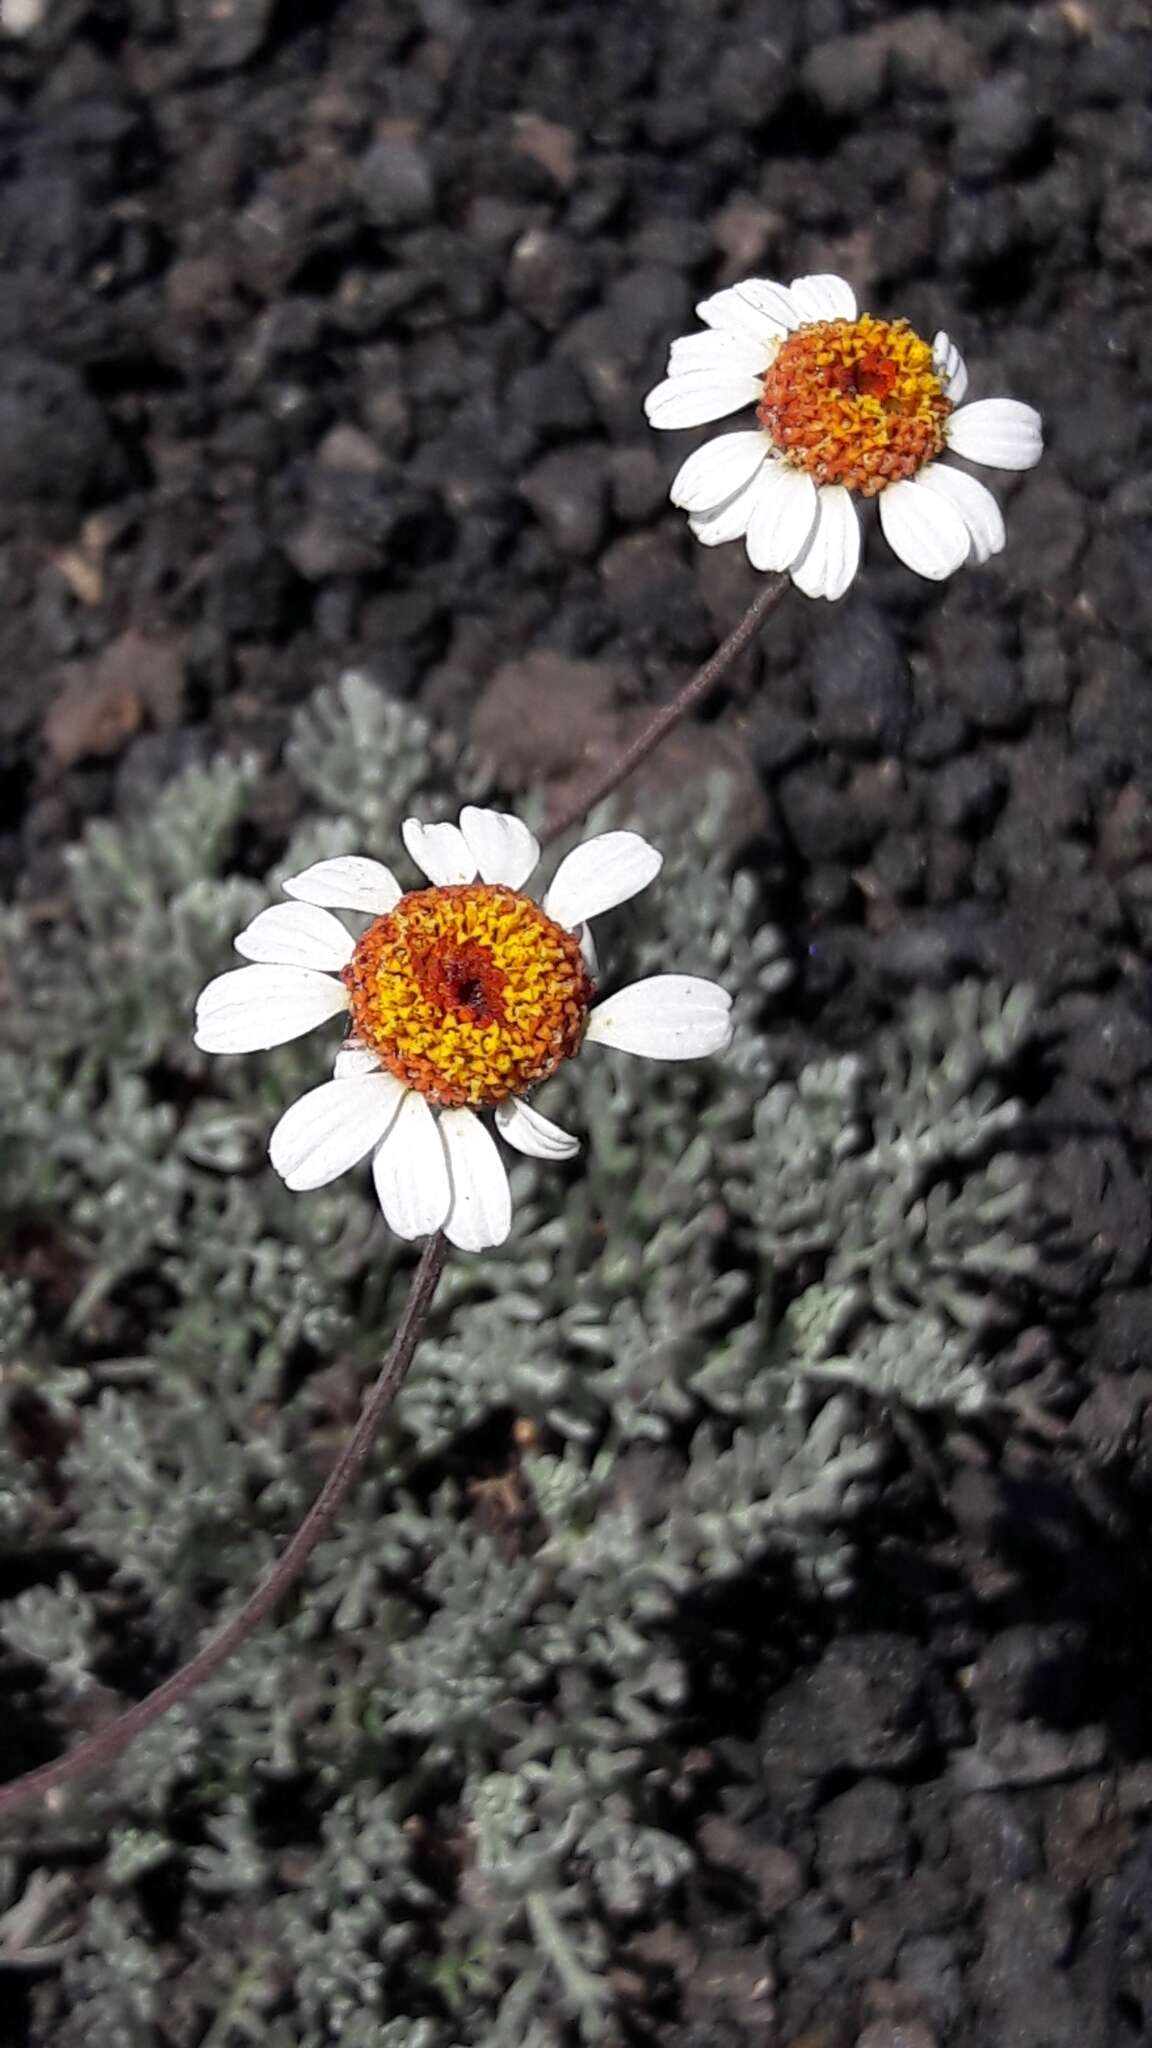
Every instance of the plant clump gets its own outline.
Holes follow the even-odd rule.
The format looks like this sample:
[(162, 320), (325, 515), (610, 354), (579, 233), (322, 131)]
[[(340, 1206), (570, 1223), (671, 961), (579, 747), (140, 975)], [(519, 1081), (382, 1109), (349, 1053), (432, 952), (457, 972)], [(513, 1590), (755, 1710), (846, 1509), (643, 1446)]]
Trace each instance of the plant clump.
[[(75, 1932), (32, 1991), (34, 2044), (237, 2048), (548, 2048), (605, 2038), (631, 1933), (674, 1899), (693, 1863), (677, 1788), (699, 1665), (724, 1653), (709, 1637), (708, 1601), (777, 1558), (824, 1598), (851, 1585), (854, 1526), (881, 1486), (889, 1443), (874, 1397), (966, 1409), (986, 1398), (995, 1345), (1019, 1326), (1031, 1256), (1027, 1192), (1012, 1151), (1011, 1065), (1028, 1027), (1022, 1000), (969, 989), (923, 1002), (856, 1056), (779, 1073), (772, 1018), (789, 981), (785, 950), (748, 873), (732, 874), (722, 792), (661, 824), (662, 883), (604, 932), (603, 986), (659, 971), (670, 956), (732, 992), (736, 1035), (725, 1056), (652, 1074), (621, 1054), (564, 1065), (540, 1105), (589, 1134), (579, 1162), (514, 1164), (515, 1224), (505, 1247), (450, 1263), (410, 1380), (360, 1484), (286, 1611), (110, 1773), (10, 1828), (0, 1907), (15, 1908), (38, 1864), (75, 1867)], [(292, 1043), (255, 1060), (205, 1060), (188, 1036), (192, 998), (282, 877), (353, 847), (389, 848), (414, 801), (431, 817), (489, 793), (483, 776), (362, 677), (349, 676), (302, 711), (288, 761), (300, 788), (300, 825), (269, 877), (238, 870), (252, 763), (182, 776), (145, 822), (94, 828), (70, 857), (70, 915), (54, 928), (8, 912), (2, 933), (13, 1002), (0, 1041), (0, 1198), (14, 1249), (0, 1287), (0, 1519), (16, 1574), (0, 1607), (12, 1770), (61, 1748), (186, 1655), (267, 1569), (336, 1455), (398, 1317), (411, 1256), (384, 1227), (365, 1172), (300, 1197), (286, 1190), (265, 1157), (269, 1129), (314, 1074), (312, 1049)]]

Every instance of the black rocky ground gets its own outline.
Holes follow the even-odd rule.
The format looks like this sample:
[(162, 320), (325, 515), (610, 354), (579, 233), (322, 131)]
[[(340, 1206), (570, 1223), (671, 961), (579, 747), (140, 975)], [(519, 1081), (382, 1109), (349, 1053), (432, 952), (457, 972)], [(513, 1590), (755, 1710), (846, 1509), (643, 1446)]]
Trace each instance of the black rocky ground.
[(796, 1024), (808, 1043), (853, 1043), (913, 985), (976, 973), (1031, 981), (1042, 993), (1042, 1048), (1029, 1079), (1032, 1137), (1066, 1250), (1020, 1364), (1034, 1426), (910, 1437), (850, 1614), (792, 1616), (786, 1642), (765, 1612), (766, 1662), (746, 1689), (702, 1671), (700, 1726), (719, 1732), (686, 1767), (686, 1802), (717, 1774), (729, 1789), (700, 1832), (707, 1870), (683, 1923), (638, 1939), (620, 1980), (639, 2035), (678, 2047), (1117, 2048), (1152, 2031), (1147, 1509), (1151, 1498), (1152, 687), (1152, 328), (1143, 278), (1152, 249), (1152, 40), (1144, 0), (904, 8), (886, 0), (227, 0), (48, 0), (39, 29), (0, 41), (0, 867), (21, 892), (52, 892), (61, 849), (89, 816), (134, 810), (186, 761), (256, 747), (269, 763), (256, 832), (273, 854), (291, 818), (276, 755), (293, 705), (354, 663), (504, 760), (509, 787), (565, 784), (709, 649), (756, 587), (740, 551), (695, 549), (665, 490), (688, 441), (649, 433), (639, 403), (702, 291), (745, 274), (842, 270), (874, 309), (953, 331), (970, 359), (977, 396), (1007, 391), (1043, 409), (1051, 450), (1038, 472), (1006, 487), (1010, 547), (994, 565), (933, 588), (872, 548), (860, 583), (835, 609), (789, 600), (703, 735), (671, 748), (660, 773), (727, 758), (757, 781), (758, 849), (802, 968)]

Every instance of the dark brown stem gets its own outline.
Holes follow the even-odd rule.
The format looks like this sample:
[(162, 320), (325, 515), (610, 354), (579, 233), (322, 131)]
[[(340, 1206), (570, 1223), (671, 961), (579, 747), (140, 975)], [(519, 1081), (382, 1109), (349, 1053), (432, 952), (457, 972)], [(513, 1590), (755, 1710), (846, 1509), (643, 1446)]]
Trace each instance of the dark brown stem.
[(275, 1607), (299, 1577), (362, 1470), (380, 1425), (403, 1385), (445, 1264), (448, 1241), (439, 1233), (429, 1240), (416, 1269), (402, 1318), (380, 1374), (365, 1400), (352, 1434), (317, 1497), (274, 1565), (236, 1614), (185, 1664), (145, 1697), (65, 1754), (0, 1787), (0, 1817), (110, 1764), (141, 1734), (209, 1678)]
[(655, 713), (633, 742), (561, 812), (548, 819), (543, 838), (547, 843), (580, 821), (594, 806), (620, 786), (679, 722), (698, 704), (704, 700), (775, 609), (789, 587), (789, 578), (783, 574), (771, 577), (756, 599), (719, 647), (667, 704)]

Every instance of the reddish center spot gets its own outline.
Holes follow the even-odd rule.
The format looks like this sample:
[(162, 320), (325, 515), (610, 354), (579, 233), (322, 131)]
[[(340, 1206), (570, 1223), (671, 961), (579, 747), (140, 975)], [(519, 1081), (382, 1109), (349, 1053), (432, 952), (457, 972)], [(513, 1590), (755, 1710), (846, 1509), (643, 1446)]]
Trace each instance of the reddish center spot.
[(895, 363), (871, 352), (859, 362), (851, 372), (851, 388), (860, 394), (874, 397), (883, 401), (890, 400), (896, 384), (898, 372)]
[(436, 942), (412, 950), (412, 963), (415, 976), (425, 997), (444, 1011), (465, 1016), (478, 1025), (504, 1021), (505, 1014), (504, 993), (505, 976), (494, 962), (490, 948), (470, 939), (452, 948)]

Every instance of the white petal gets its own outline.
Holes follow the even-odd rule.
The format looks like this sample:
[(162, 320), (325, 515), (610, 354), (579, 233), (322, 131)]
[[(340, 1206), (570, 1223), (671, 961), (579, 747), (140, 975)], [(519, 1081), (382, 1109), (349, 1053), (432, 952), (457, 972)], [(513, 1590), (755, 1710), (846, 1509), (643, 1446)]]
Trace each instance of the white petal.
[(688, 456), (673, 480), (670, 490), (671, 503), (691, 513), (706, 513), (723, 505), (750, 482), (770, 453), (770, 443), (763, 431), (753, 430), (721, 435), (707, 442)]
[(600, 970), (599, 956), (591, 925), (586, 923), (577, 928), (582, 958), (589, 974), (594, 982), (598, 979)]
[(655, 879), (664, 861), (661, 853), (638, 833), (615, 830), (583, 842), (564, 858), (543, 900), (543, 910), (558, 923), (569, 930), (635, 896)]
[(514, 1097), (498, 1106), (495, 1112), (495, 1121), (500, 1134), (508, 1144), (527, 1156), (553, 1161), (574, 1156), (579, 1150), (579, 1140), (564, 1131), (525, 1102)]
[(932, 463), (921, 472), (917, 481), (923, 487), (937, 492), (954, 505), (964, 522), (969, 534), (969, 559), (981, 564), (1003, 549), (1006, 537), (1003, 517), (995, 499), (986, 486), (965, 472), (942, 463)]
[(477, 862), (460, 829), (452, 823), (425, 825), (415, 818), (408, 818), (402, 825), (402, 840), (412, 860), (436, 887), (472, 882), (477, 874)]
[(466, 805), (460, 814), (460, 828), (483, 882), (520, 889), (537, 865), (540, 851), (538, 842), (528, 827), (514, 815)]
[(690, 515), (689, 526), (694, 536), (706, 546), (718, 546), (744, 537), (758, 505), (768, 474), (768, 463), (764, 463), (749, 483), (723, 505), (708, 514)]
[(750, 281), (743, 285), (723, 290), (696, 304), (696, 314), (713, 330), (738, 336), (759, 346), (765, 353), (765, 368), (782, 339), (797, 323), (789, 301), (788, 318), (784, 317), (783, 308), (769, 310), (760, 302), (753, 288), (759, 281)]
[(377, 1195), (386, 1221), (397, 1235), (407, 1240), (425, 1236), (441, 1228), (449, 1211), (450, 1187), (446, 1155), (437, 1120), (425, 1098), (414, 1091), (406, 1092), (394, 1121), (373, 1158), (373, 1174)]
[(696, 977), (680, 975), (655, 976), (629, 986), (593, 1010), (585, 1040), (639, 1055), (664, 1060), (686, 1060), (722, 1051), (731, 1038), (731, 996), (716, 983)]
[(761, 396), (762, 382), (759, 377), (746, 374), (726, 376), (710, 370), (694, 370), (680, 374), (657, 385), (647, 396), (644, 403), (646, 416), (653, 428), (676, 429), (697, 426), (722, 418), (746, 405), (755, 404)]
[(341, 1079), (357, 1075), (381, 1072), (381, 1064), (377, 1054), (369, 1047), (353, 1043), (342, 1046), (336, 1057), (333, 1068), (333, 1077)]
[(775, 281), (764, 279), (748, 279), (696, 305), (697, 315), (711, 326), (748, 334), (756, 338), (763, 336), (779, 339), (801, 324), (801, 316), (788, 288)]
[(749, 559), (754, 568), (763, 571), (781, 571), (790, 569), (803, 552), (812, 533), (818, 514), (817, 488), (808, 474), (783, 462), (773, 461), (765, 469), (755, 507), (747, 529), (746, 545)]
[(840, 319), (855, 320), (857, 316), (856, 296), (848, 282), (835, 274), (814, 274), (792, 279), (789, 290), (794, 304), (805, 322), (814, 322)]
[(733, 287), (738, 296), (756, 309), (761, 315), (790, 332), (802, 323), (803, 317), (790, 289), (777, 280), (762, 279), (748, 279)]
[(511, 1228), (511, 1198), (507, 1172), (494, 1139), (479, 1118), (470, 1110), (464, 1108), (441, 1111), (440, 1130), (447, 1156), (451, 1195), (449, 1211), (443, 1228), (450, 1241), (463, 1251), (480, 1251), (504, 1243)]
[(943, 581), (965, 562), (969, 552), (969, 530), (957, 507), (946, 497), (930, 489), (926, 491), (917, 480), (902, 480), (888, 486), (879, 496), (880, 525), (892, 549), (909, 568), (929, 580)]
[(236, 951), (250, 960), (269, 964), (308, 968), (324, 972), (338, 972), (352, 958), (354, 943), (343, 925), (326, 910), (299, 902), (275, 905), (261, 912), (234, 941)]
[(804, 553), (791, 571), (793, 582), (806, 596), (838, 600), (848, 589), (858, 569), (860, 553), (860, 525), (850, 492), (842, 485), (826, 485), (818, 488), (819, 514), (815, 530)]
[(671, 346), (665, 372), (670, 379), (695, 371), (711, 371), (720, 379), (749, 376), (761, 379), (769, 366), (776, 346), (774, 341), (761, 340), (745, 334), (707, 328), (700, 332), (676, 339)]
[(387, 867), (367, 857), (340, 856), (318, 862), (282, 883), (285, 893), (298, 900), (335, 909), (348, 909), (380, 916), (394, 908), (402, 892), (396, 878)]
[(1041, 416), (1035, 409), (1018, 401), (1000, 398), (978, 401), (963, 407), (950, 417), (945, 430), (949, 446), (959, 455), (975, 462), (1010, 470), (1027, 470), (1039, 463), (1043, 451)]
[(933, 344), (933, 364), (944, 385), (946, 395), (955, 407), (962, 403), (968, 384), (968, 373), (964, 360), (955, 344), (942, 329), (936, 334)]
[(290, 967), (258, 965), (233, 970), (215, 979), (201, 992), (196, 1009), (195, 1044), (202, 1050), (215, 1053), (236, 1053), (267, 1049), (299, 1037), (347, 1007), (349, 995), (340, 981), (327, 975)]
[(373, 1073), (329, 1080), (298, 1099), (281, 1117), (271, 1135), (268, 1152), (272, 1165), (291, 1190), (308, 1191), (328, 1184), (367, 1156), (389, 1129), (406, 1091), (403, 1084), (382, 1070)]

